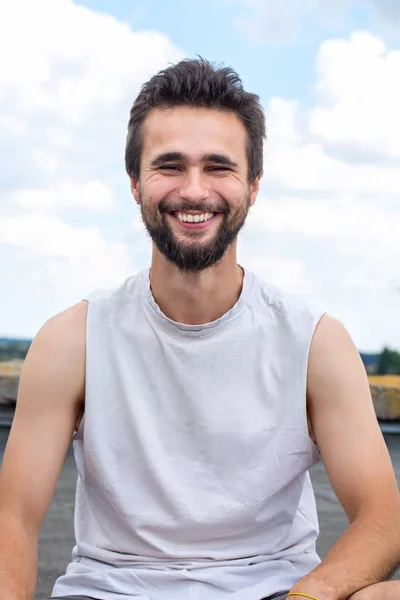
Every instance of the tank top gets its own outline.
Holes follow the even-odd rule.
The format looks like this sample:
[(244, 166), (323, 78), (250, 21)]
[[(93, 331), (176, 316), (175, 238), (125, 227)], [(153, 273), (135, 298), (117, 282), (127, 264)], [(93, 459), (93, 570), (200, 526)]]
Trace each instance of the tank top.
[(148, 267), (113, 290), (99, 290), (88, 296), (85, 413), (73, 442), (78, 474), (75, 509), (75, 545), (70, 563), (53, 588), (53, 596), (85, 595), (104, 600), (258, 600), (287, 590), (320, 563), (315, 547), (318, 530), (316, 504), (308, 470), (321, 458), (308, 433), (306, 406), (307, 365), (311, 339), (322, 312), (309, 308), (303, 301), (272, 286), (244, 268), (242, 292), (234, 307), (220, 318), (204, 325), (189, 325), (175, 322), (163, 314), (152, 296)]

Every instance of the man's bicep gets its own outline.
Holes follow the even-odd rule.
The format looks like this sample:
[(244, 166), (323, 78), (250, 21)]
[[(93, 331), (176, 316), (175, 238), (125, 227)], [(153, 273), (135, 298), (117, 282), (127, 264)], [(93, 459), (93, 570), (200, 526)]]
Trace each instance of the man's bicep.
[(344, 326), (337, 320), (326, 314), (317, 326), (311, 346), (309, 360), (307, 391), (308, 409), (314, 434), (332, 486), (350, 521), (354, 519), (359, 510), (373, 502), (385, 502), (386, 497), (390, 503), (397, 486), (389, 455), (375, 415), (367, 375), (358, 351)]
[(0, 478), (0, 513), (18, 519), (31, 531), (37, 533), (49, 505), (69, 445), (71, 441), (84, 387), (85, 341), (85, 306), (76, 306), (53, 318), (43, 327), (33, 342), (22, 371), (19, 388), (16, 411), (5, 452)]

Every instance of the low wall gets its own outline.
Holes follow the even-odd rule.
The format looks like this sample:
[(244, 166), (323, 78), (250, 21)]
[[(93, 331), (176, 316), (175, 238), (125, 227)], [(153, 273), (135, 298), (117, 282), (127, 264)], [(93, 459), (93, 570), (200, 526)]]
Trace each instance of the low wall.
[(375, 409), (378, 419), (388, 421), (400, 421), (400, 389), (374, 385), (371, 385), (370, 388)]
[(15, 404), (17, 396), (19, 381), (19, 376), (0, 376), (0, 404)]

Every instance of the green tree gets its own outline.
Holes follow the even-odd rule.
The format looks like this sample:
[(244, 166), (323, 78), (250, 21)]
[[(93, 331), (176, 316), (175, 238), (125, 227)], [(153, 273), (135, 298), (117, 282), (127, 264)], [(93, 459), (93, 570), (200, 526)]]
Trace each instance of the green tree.
[(379, 356), (376, 373), (379, 375), (400, 375), (400, 353), (385, 347), (382, 352)]

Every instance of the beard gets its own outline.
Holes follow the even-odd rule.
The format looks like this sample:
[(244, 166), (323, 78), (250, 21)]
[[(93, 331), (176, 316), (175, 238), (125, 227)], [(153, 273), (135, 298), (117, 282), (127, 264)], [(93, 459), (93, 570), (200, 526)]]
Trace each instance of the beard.
[[(229, 205), (224, 199), (217, 205), (211, 206), (198, 203), (184, 204), (183, 202), (174, 204), (168, 203), (163, 200), (153, 212), (140, 192), (140, 198), (141, 216), (147, 232), (157, 248), (171, 264), (175, 265), (183, 273), (196, 273), (213, 266), (221, 260), (227, 250), (236, 239), (246, 220), (250, 206), (250, 193), (244, 199), (244, 203), (234, 211), (230, 209)], [(187, 239), (180, 241), (174, 233), (167, 217), (167, 213), (183, 211), (192, 210), (211, 213), (217, 212), (221, 214), (220, 223), (213, 237), (206, 241), (202, 241), (200, 232), (193, 231), (191, 240)], [(191, 233), (186, 231), (186, 235)]]

